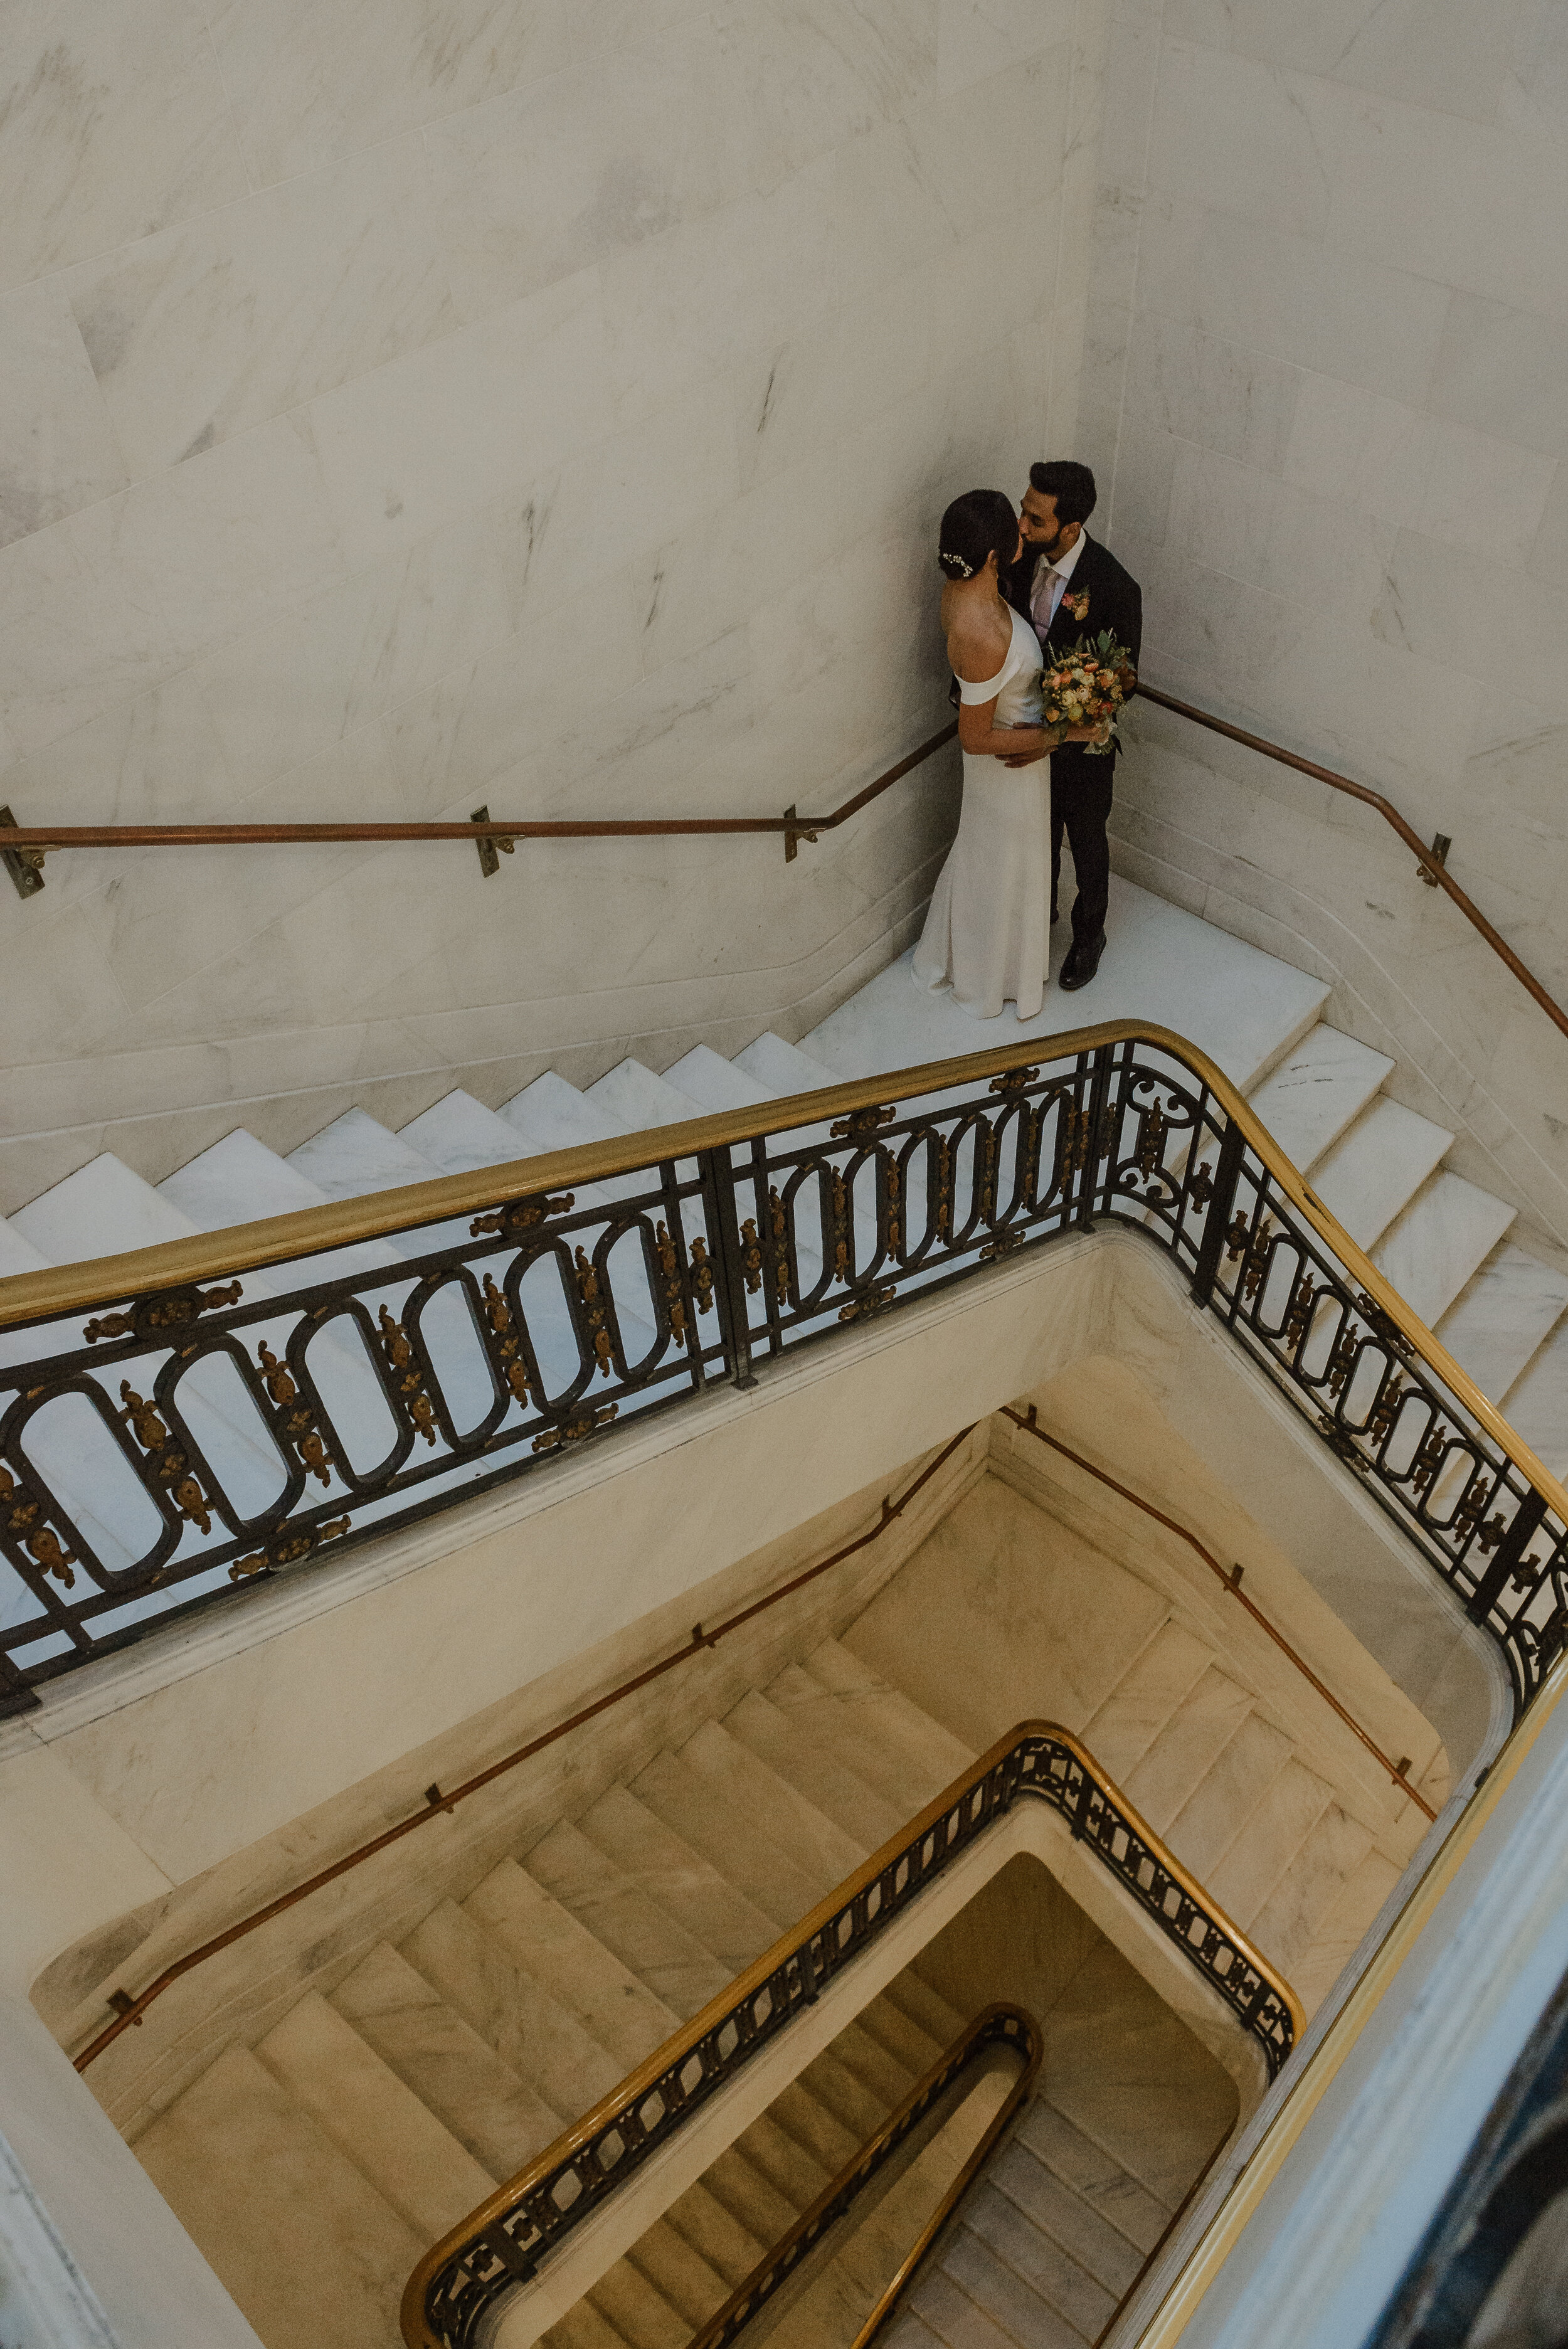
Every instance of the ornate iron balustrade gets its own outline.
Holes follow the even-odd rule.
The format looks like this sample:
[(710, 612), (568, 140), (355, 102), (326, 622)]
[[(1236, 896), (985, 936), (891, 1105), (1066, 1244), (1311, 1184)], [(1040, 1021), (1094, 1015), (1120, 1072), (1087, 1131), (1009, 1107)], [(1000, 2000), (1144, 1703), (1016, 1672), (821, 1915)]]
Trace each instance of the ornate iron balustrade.
[(535, 2161), (427, 2253), (408, 2281), (401, 2322), (409, 2349), (470, 2349), (500, 2294), (533, 2275), (541, 2262), (807, 2006), (996, 1822), (1026, 1797), (1049, 1803), (1223, 2001), (1258, 2044), (1273, 2078), (1305, 2027), (1295, 1994), (1146, 1826), (1077, 1737), (1053, 1723), (1021, 1723), (676, 2034)]
[(1171, 1256), (1206, 1308), (1291, 1399), (1503, 1650), (1522, 1710), (1564, 1640), (1568, 1497), (1322, 1207), (1235, 1091), (1197, 1049), (1160, 1029), (1113, 1023), (359, 1201), (0, 1284), (0, 1712), (26, 1707), (37, 1685), (196, 1605), (453, 1505), (723, 1378), (748, 1387), (760, 1364), (1026, 1248), (1112, 1221)]
[(1020, 2057), (1020, 2071), (1012, 2087), (859, 2330), (852, 2349), (863, 2349), (884, 2321), (965, 2191), (1026, 2096), (1044, 2051), (1037, 2025), (1025, 2009), (998, 2002), (977, 2014), (902, 2103), (693, 2339), (688, 2349), (726, 2349), (792, 2275), (962, 2075), (992, 2047), (1013, 2048)]

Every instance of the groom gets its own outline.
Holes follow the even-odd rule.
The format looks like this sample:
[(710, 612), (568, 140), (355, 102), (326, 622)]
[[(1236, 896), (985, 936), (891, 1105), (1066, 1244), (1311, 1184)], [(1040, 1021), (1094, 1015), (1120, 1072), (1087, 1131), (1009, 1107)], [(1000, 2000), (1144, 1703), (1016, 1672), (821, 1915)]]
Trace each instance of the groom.
[[(1069, 460), (1032, 464), (1020, 514), (1023, 550), (1020, 561), (1000, 576), (1005, 599), (1034, 625), (1048, 662), (1083, 636), (1092, 639), (1106, 630), (1139, 661), (1141, 628), (1141, 595), (1140, 586), (1102, 544), (1088, 538), (1084, 527), (1096, 504), (1095, 477), (1087, 466)], [(1057, 899), (1064, 831), (1072, 851), (1078, 891), (1071, 912), (1072, 940), (1059, 982), (1069, 992), (1093, 979), (1104, 950), (1109, 870), (1106, 826), (1111, 802), (1116, 747), (1104, 754), (1070, 742), (1050, 753), (1050, 802), (1052, 845), (1052, 921), (1057, 917)]]

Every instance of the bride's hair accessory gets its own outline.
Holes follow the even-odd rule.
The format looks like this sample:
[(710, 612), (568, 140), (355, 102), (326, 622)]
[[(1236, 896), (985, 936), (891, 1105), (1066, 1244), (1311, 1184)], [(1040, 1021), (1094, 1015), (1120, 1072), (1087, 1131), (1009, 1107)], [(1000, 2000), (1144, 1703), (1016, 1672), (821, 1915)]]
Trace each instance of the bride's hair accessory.
[(939, 538), (938, 565), (952, 579), (970, 579), (983, 570), (991, 554), (995, 553), (999, 568), (1010, 564), (1018, 544), (1018, 522), (1011, 501), (1000, 491), (978, 490), (965, 493), (949, 505), (943, 515)]

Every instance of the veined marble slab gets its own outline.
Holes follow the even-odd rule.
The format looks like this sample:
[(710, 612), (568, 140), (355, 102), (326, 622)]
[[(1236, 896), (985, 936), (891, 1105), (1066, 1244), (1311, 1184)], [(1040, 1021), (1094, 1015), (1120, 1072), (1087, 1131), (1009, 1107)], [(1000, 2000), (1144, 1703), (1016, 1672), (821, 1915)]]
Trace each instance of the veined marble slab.
[(735, 1056), (732, 1065), (757, 1080), (769, 1094), (779, 1097), (828, 1086), (841, 1081), (838, 1072), (772, 1032), (766, 1031)]
[(461, 1088), (456, 1089), (401, 1129), (400, 1139), (433, 1162), (442, 1174), (456, 1174), (511, 1162), (521, 1155), (514, 1128)]
[(1505, 1396), (1502, 1406), (1505, 1417), (1551, 1472), (1561, 1477), (1568, 1469), (1568, 1328), (1560, 1327), (1536, 1352), (1520, 1379)]
[(593, 1101), (553, 1071), (548, 1071), (506, 1102), (498, 1114), (517, 1127), (530, 1153), (542, 1154), (603, 1140), (612, 1140), (629, 1129), (600, 1098)]
[(1439, 1339), (1489, 1398), (1499, 1402), (1522, 1373), (1568, 1306), (1568, 1277), (1513, 1245), (1499, 1247), (1481, 1266), (1437, 1325)]
[(1393, 1061), (1321, 1022), (1281, 1061), (1249, 1099), (1270, 1132), (1297, 1168), (1305, 1173), (1341, 1135), (1378, 1091), (1394, 1064)]
[(687, 1095), (699, 1108), (713, 1111), (751, 1106), (773, 1097), (772, 1090), (745, 1070), (727, 1060), (705, 1044), (698, 1044), (665, 1071), (662, 1081)]
[[(1093, 983), (1070, 994), (1050, 985), (1041, 1013), (1023, 1022), (1010, 1007), (995, 1019), (974, 1019), (950, 999), (915, 984), (906, 953), (804, 1038), (804, 1050), (844, 1079), (1034, 1039), (1044, 1039), (1106, 1019), (1141, 1019), (1171, 1028), (1203, 1050), (1243, 1091), (1311, 1030), (1329, 990), (1325, 984), (1113, 874), (1104, 959)], [(1058, 972), (1068, 944), (1065, 921), (1053, 938), (1053, 977)]]
[[(158, 1194), (188, 1216), (199, 1229), (210, 1231), (327, 1205), (328, 1194), (294, 1164), (281, 1157), (246, 1130), (240, 1127), (157, 1185)], [(387, 1241), (376, 1240), (293, 1260), (278, 1269), (282, 1280), (287, 1287), (401, 1266), (404, 1258)]]
[(111, 1154), (106, 1152), (13, 1214), (10, 1226), (54, 1265), (73, 1263), (193, 1237), (201, 1228), (197, 1222)]
[(1434, 1325), (1514, 1221), (1515, 1209), (1447, 1169), (1439, 1169), (1384, 1236), (1374, 1253), (1374, 1261), (1429, 1326)]
[(361, 1109), (348, 1111), (288, 1154), (287, 1162), (329, 1198), (342, 1199), (437, 1179), (444, 1170)]
[(705, 1104), (634, 1059), (627, 1058), (586, 1089), (584, 1098), (603, 1107), (610, 1113), (623, 1119), (626, 1131), (634, 1132), (686, 1121), (702, 1113)]
[(1437, 1166), (1454, 1136), (1388, 1098), (1378, 1097), (1313, 1171), (1313, 1190), (1363, 1248), (1370, 1248)]

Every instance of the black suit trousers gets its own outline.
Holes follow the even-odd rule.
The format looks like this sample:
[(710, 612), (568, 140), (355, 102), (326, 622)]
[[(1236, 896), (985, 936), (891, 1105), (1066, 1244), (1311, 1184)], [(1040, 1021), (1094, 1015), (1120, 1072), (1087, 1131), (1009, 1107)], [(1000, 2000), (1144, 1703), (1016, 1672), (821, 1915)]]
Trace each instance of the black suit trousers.
[(1050, 805), (1052, 863), (1052, 906), (1057, 905), (1064, 832), (1071, 849), (1078, 890), (1070, 914), (1074, 944), (1092, 945), (1103, 930), (1108, 908), (1109, 869), (1107, 824), (1112, 801), (1114, 753), (1094, 755), (1075, 745), (1052, 754), (1050, 761)]

